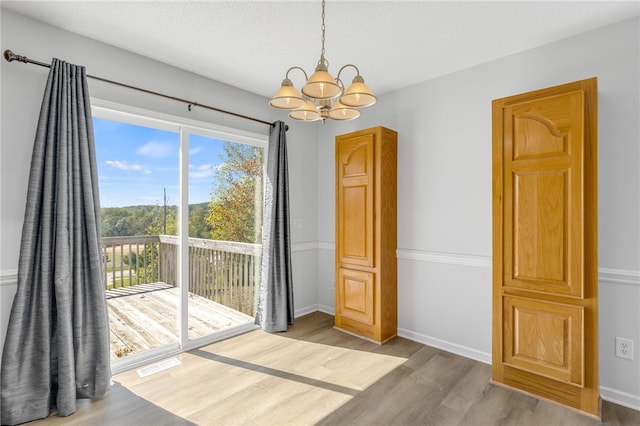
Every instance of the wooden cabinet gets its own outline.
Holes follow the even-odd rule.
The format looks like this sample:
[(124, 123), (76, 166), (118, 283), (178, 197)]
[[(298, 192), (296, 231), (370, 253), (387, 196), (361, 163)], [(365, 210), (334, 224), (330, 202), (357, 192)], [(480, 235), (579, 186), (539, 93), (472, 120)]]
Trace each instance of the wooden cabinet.
[(600, 406), (598, 379), (598, 333), (597, 189), (597, 80), (594, 78), (494, 100), (493, 105), (493, 350), (492, 359), (493, 381), (599, 416)]
[(335, 327), (381, 344), (397, 335), (397, 217), (396, 213), (397, 197), (397, 133), (382, 126), (336, 136), (336, 272)]

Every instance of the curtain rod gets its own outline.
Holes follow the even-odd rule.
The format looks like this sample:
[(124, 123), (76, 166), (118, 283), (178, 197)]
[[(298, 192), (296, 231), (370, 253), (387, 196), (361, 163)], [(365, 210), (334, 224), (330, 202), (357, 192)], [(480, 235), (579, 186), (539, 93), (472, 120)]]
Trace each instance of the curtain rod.
[[(115, 81), (87, 74), (87, 77), (96, 80), (127, 88), (180, 102), (187, 104), (190, 112), (192, 107), (200, 107), (256, 122), (272, 126), (273, 123), (252, 117), (229, 111), (215, 107), (164, 94), (146, 89)], [(8, 49), (4, 51), (4, 57), (6, 61), (11, 62), (16, 61), (25, 63), (29, 63), (48, 68), (50, 68), (50, 64), (31, 59), (25, 56), (15, 54), (10, 50)], [(288, 125), (285, 125), (285, 131), (288, 130)]]

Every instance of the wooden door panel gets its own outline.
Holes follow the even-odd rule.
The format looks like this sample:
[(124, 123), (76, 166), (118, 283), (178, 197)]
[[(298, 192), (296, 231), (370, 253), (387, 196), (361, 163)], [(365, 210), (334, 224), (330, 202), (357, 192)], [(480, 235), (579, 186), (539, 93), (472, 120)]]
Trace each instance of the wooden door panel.
[(513, 143), (513, 160), (520, 160), (534, 157), (547, 156), (566, 154), (566, 135), (554, 128), (552, 123), (538, 116), (531, 114), (522, 114), (518, 116), (514, 116), (513, 131), (514, 140)]
[(372, 135), (366, 135), (345, 141), (336, 166), (338, 170), (339, 189), (337, 201), (342, 208), (337, 212), (337, 262), (361, 266), (374, 267), (374, 172), (373, 167), (374, 143)]
[(340, 268), (338, 276), (337, 290), (338, 298), (338, 302), (336, 308), (339, 310), (338, 315), (369, 325), (374, 325), (374, 273), (362, 271)]
[(504, 363), (534, 373), (539, 374), (559, 381), (583, 386), (583, 341), (582, 337), (583, 323), (583, 307), (549, 302), (540, 302), (525, 298), (504, 296)]
[(569, 223), (567, 215), (567, 193), (568, 177), (566, 171), (538, 173), (513, 173), (514, 196), (513, 211), (513, 238), (512, 242), (513, 276), (505, 285), (551, 292), (571, 294), (571, 287), (567, 285), (568, 268), (567, 253), (567, 240), (570, 234), (565, 228)]
[(493, 349), (492, 372), (494, 381), (518, 388), (596, 415), (600, 412), (598, 389), (597, 333), (597, 82), (595, 78), (493, 101), (493, 318)]
[(582, 91), (577, 91), (557, 96), (549, 96), (542, 99), (529, 101), (506, 108), (504, 113), (513, 119), (504, 126), (512, 139), (511, 143), (513, 147), (512, 160), (559, 155), (569, 155), (572, 151), (568, 140), (581, 141), (583, 128), (579, 125), (584, 107), (584, 97)]
[(344, 211), (341, 215), (342, 229), (342, 240), (341, 261), (349, 263), (370, 266), (371, 242), (368, 237), (367, 227), (371, 224), (367, 207), (370, 202), (366, 185), (345, 187), (343, 185), (342, 192)]
[(372, 146), (373, 140), (369, 135), (352, 139), (345, 143), (345, 150), (343, 153), (341, 164), (342, 169), (340, 174), (343, 179), (356, 178), (363, 177), (368, 178), (371, 173), (372, 164), (370, 164), (370, 160), (373, 154)]

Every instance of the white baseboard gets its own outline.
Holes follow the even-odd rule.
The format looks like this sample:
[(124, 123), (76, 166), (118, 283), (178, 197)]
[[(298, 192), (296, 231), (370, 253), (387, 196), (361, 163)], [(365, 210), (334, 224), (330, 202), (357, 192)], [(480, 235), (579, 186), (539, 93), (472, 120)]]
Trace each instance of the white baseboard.
[(321, 305), (320, 303), (318, 306), (318, 311), (331, 315), (335, 315), (335, 310), (333, 306)]
[(601, 398), (604, 400), (636, 410), (640, 411), (640, 396), (630, 394), (613, 389), (603, 386), (599, 387)]
[(326, 305), (316, 304), (317, 305), (312, 305), (302, 308), (295, 310), (294, 317), (296, 318), (315, 312), (321, 312), (330, 315), (334, 316), (334, 308)]
[(492, 358), (491, 354), (440, 339), (428, 336), (405, 329), (401, 328), (398, 328), (398, 336), (432, 347), (439, 349), (484, 363), (491, 365)]
[(315, 312), (320, 310), (317, 305), (312, 305), (298, 309), (295, 309), (294, 314), (294, 318), (296, 318)]

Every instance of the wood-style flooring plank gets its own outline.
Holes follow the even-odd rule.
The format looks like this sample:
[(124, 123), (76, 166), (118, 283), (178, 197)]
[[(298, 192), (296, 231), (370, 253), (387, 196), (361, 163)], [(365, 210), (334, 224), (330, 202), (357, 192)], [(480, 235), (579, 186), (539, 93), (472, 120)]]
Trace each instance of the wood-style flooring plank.
[(52, 417), (32, 423), (36, 425), (129, 425), (133, 426), (186, 425), (296, 425), (366, 426), (385, 425), (450, 425), (586, 426), (595, 425), (636, 426), (640, 424), (640, 412), (604, 401), (602, 422), (568, 408), (490, 383), (491, 366), (398, 337), (382, 346), (333, 329), (333, 316), (317, 312), (298, 319), (288, 332), (271, 334), (256, 330), (178, 355), (181, 365), (141, 378), (132, 370), (114, 376), (114, 385), (109, 395), (98, 401), (79, 401), (77, 413), (67, 418)]

